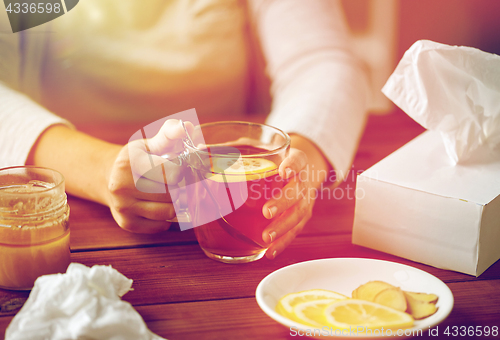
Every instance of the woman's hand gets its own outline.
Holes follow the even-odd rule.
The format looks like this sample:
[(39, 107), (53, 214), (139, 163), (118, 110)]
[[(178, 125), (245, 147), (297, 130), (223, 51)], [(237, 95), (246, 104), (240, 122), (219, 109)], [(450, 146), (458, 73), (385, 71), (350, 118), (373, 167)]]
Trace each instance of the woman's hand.
[[(156, 136), (152, 138), (132, 141), (121, 149), (112, 165), (108, 180), (108, 196), (107, 203), (114, 218), (121, 228), (135, 233), (154, 233), (168, 229), (171, 223), (166, 221), (175, 218), (175, 212), (173, 204), (175, 192), (171, 193), (168, 189), (174, 187), (182, 177), (181, 172), (182, 168), (164, 159), (159, 155), (177, 151), (183, 146), (181, 141), (185, 136), (185, 131), (178, 120), (171, 119), (166, 121)], [(192, 131), (193, 127), (188, 121), (185, 126)]]
[[(263, 215), (272, 221), (264, 231), (262, 235), (264, 242), (270, 245), (266, 253), (267, 258), (273, 259), (287, 247), (302, 230), (311, 216), (317, 193), (316, 191), (327, 176), (328, 164), (319, 150), (308, 140), (295, 134), (292, 138), (292, 147), (288, 155), (279, 166), (279, 175), (288, 181), (279, 199), (270, 199), (263, 207)], [(313, 176), (312, 171), (318, 171)]]

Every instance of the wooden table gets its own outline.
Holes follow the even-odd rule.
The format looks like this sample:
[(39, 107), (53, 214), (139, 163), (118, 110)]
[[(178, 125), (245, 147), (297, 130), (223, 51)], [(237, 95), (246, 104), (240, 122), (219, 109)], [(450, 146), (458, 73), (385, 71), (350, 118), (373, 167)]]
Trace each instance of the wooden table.
[[(354, 257), (381, 259), (407, 264), (426, 271), (443, 280), (451, 289), (455, 298), (455, 305), (451, 314), (440, 327), (441, 337), (445, 326), (500, 326), (500, 261), (493, 265), (480, 278), (435, 268), (351, 244), (351, 233), (355, 203), (352, 196), (320, 199), (315, 206), (314, 215), (301, 235), (274, 261), (264, 259), (250, 264), (238, 265), (228, 265), (209, 260), (199, 247), (192, 231), (170, 231), (154, 235), (136, 235), (122, 230), (115, 223), (107, 207), (69, 196), (72, 261), (90, 266), (98, 264), (111, 265), (133, 281), (134, 290), (126, 294), (123, 299), (131, 303), (142, 316), (151, 330), (159, 335), (169, 339), (274, 339), (293, 338), (288, 330), (271, 319), (260, 310), (255, 299), (255, 290), (259, 282), (267, 275), (275, 270), (294, 263), (321, 258)], [(392, 115), (370, 117), (352, 171), (364, 170), (392, 152), (422, 132), (422, 128), (397, 109)], [(0, 290), (0, 335), (4, 332), (12, 318), (28, 297), (28, 293)], [(125, 143), (128, 137), (141, 126), (136, 124), (83, 126), (81, 129), (99, 137), (115, 142)], [(350, 176), (341, 186), (345, 192), (354, 187), (354, 176)]]

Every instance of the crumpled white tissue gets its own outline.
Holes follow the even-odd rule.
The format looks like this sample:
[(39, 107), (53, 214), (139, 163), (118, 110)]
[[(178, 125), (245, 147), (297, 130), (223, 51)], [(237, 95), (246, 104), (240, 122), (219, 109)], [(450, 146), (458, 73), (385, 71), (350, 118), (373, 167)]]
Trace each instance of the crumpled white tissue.
[(500, 145), (500, 56), (468, 47), (446, 45), (426, 40), (416, 41), (405, 54), (381, 91), (412, 118), (424, 127), (441, 133), (449, 157), (455, 164), (469, 159), (477, 149), (485, 147), (493, 150)]
[(72, 339), (157, 340), (164, 339), (149, 331), (142, 318), (128, 302), (122, 301), (121, 297), (131, 289), (132, 281), (110, 266), (101, 266), (97, 265), (90, 268), (78, 263), (71, 263), (65, 274), (57, 274), (41, 276), (37, 279), (28, 299), (22, 308), (13, 319), (6, 331), (5, 340), (67, 340)]

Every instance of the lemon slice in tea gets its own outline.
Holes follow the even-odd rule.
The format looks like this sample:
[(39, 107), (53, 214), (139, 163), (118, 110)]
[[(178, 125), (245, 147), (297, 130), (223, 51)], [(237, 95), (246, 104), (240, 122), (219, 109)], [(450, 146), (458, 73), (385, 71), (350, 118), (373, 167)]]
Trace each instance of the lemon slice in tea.
[(408, 314), (373, 302), (354, 299), (347, 299), (330, 304), (324, 311), (327, 323), (331, 326), (342, 329), (348, 329), (351, 327), (363, 327), (366, 329), (380, 329), (384, 328), (399, 329), (409, 327), (413, 325), (414, 319)]
[(276, 164), (270, 160), (262, 158), (246, 158), (216, 157), (211, 158), (212, 164), (212, 170), (214, 174), (209, 179), (219, 182), (238, 182), (254, 180), (267, 177), (275, 174), (278, 172), (278, 168)]
[(312, 301), (323, 300), (327, 299), (332, 300), (342, 300), (347, 299), (347, 296), (332, 291), (320, 289), (313, 289), (295, 293), (291, 293), (286, 295), (280, 299), (276, 307), (276, 311), (280, 314), (286, 317), (291, 319), (295, 319), (293, 308), (300, 303)]

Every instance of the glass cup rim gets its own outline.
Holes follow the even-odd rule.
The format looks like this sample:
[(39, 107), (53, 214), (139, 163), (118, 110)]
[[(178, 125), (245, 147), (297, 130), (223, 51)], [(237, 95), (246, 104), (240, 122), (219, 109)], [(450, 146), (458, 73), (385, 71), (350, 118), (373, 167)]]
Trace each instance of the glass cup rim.
[[(51, 191), (55, 191), (59, 188), (64, 185), (65, 181), (63, 174), (56, 170), (49, 168), (37, 166), (27, 165), (22, 166), (15, 166), (3, 168), (0, 168), (0, 176), (5, 172), (12, 170), (20, 170), (24, 169), (37, 170), (41, 170), (45, 172), (50, 172), (56, 174), (58, 178), (57, 183), (53, 187), (40, 190), (36, 191), (36, 195), (37, 194), (43, 193)], [(16, 192), (15, 195), (33, 195), (33, 192)]]
[[(270, 150), (266, 152), (256, 153), (248, 155), (240, 155), (241, 158), (250, 158), (270, 156), (277, 154), (285, 150), (290, 146), (291, 142), (291, 138), (287, 133), (280, 129), (276, 127), (267, 124), (251, 122), (241, 121), (220, 121), (216, 122), (200, 124), (198, 128), (208, 127), (218, 125), (238, 125), (263, 126), (274, 130), (279, 133), (285, 138), (285, 142), (280, 147)], [(225, 157), (230, 158), (235, 157), (230, 155), (224, 154), (219, 154), (203, 150), (196, 147), (191, 147), (184, 143), (184, 146), (189, 149), (194, 150), (198, 153), (212, 156), (215, 155), (218, 157), (224, 158)]]

